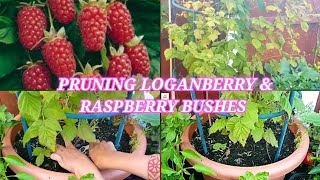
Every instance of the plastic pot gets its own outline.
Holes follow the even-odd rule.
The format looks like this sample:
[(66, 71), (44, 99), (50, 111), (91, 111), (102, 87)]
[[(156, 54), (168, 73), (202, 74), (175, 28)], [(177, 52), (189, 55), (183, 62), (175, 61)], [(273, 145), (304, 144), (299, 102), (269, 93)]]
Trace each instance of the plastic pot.
[[(37, 179), (42, 180), (67, 180), (69, 176), (75, 176), (71, 173), (63, 173), (46, 170), (36, 166), (28, 162), (20, 157), (16, 152), (13, 146), (15, 140), (17, 135), (22, 129), (21, 123), (7, 130), (7, 133), (3, 141), (3, 151), (2, 149), (3, 156), (14, 155), (22, 159), (26, 166), (20, 166), (22, 167), (14, 166), (9, 167), (16, 173), (25, 172), (33, 176)], [(147, 146), (147, 141), (145, 136), (140, 126), (136, 124), (128, 124), (125, 126), (125, 130), (132, 138), (136, 136), (138, 140), (138, 144), (136, 148), (131, 154), (137, 154), (141, 155), (145, 154)], [(111, 180), (117, 180), (124, 179), (130, 175), (130, 173), (124, 171), (116, 170), (101, 170), (102, 174), (106, 177)], [(15, 120), (20, 120), (20, 115), (15, 117)]]
[[(301, 164), (304, 158), (307, 153), (309, 146), (309, 137), (306, 130), (302, 125), (297, 122), (290, 125), (289, 124), (289, 129), (297, 136), (301, 136), (301, 141), (299, 145), (295, 151), (291, 155), (284, 159), (274, 163), (266, 165), (261, 166), (249, 167), (241, 167), (222, 164), (211, 160), (203, 156), (194, 149), (193, 145), (191, 145), (190, 141), (194, 133), (197, 129), (196, 123), (186, 128), (182, 136), (182, 141), (181, 146), (182, 150), (189, 149), (194, 151), (201, 156), (202, 161), (190, 160), (188, 158), (188, 162), (192, 165), (197, 164), (195, 163), (200, 163), (209, 167), (215, 172), (217, 173), (217, 176), (212, 177), (203, 175), (206, 180), (212, 180), (216, 179), (221, 180), (238, 180), (239, 176), (244, 175), (248, 171), (249, 171), (255, 174), (261, 172), (269, 172), (269, 180), (283, 180), (286, 174), (292, 171)], [(207, 119), (205, 115), (203, 121), (208, 121), (208, 117)], [(195, 119), (195, 115), (191, 118)]]

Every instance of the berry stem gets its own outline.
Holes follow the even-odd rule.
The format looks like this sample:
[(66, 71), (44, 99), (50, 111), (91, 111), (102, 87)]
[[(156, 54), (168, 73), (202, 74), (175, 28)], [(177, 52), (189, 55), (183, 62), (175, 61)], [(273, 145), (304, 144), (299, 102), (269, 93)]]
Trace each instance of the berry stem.
[(100, 50), (100, 53), (103, 66), (103, 67), (107, 72), (109, 65), (109, 60), (107, 56), (106, 57), (107, 51), (107, 50), (105, 46)]
[(85, 69), (82, 64), (80, 60), (76, 54), (74, 54), (75, 57), (79, 65), (83, 72), (85, 71)]
[(47, 1), (47, 6), (49, 17), (50, 26), (50, 30), (55, 27), (53, 25), (53, 20), (50, 8), (48, 4), (48, 3)]
[(31, 57), (29, 52), (27, 50), (27, 55), (29, 59), (29, 61), (33, 62), (32, 58)]

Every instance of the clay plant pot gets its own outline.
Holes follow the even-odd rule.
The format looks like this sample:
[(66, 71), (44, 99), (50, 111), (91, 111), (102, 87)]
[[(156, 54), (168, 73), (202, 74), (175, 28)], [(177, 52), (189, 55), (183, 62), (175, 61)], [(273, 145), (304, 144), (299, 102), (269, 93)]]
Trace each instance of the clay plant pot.
[(3, 105), (5, 105), (7, 107), (7, 111), (15, 115), (18, 115), (19, 111), (18, 109), (17, 98), (15, 94), (10, 93), (7, 91), (0, 91), (0, 106)]
[[(222, 164), (217, 162), (212, 161), (198, 153), (191, 144), (190, 141), (193, 135), (197, 128), (196, 124), (191, 125), (186, 128), (184, 133), (182, 136), (182, 141), (181, 146), (182, 150), (189, 149), (194, 151), (201, 156), (202, 161), (190, 160), (187, 161), (192, 165), (197, 164), (195, 163), (200, 163), (209, 167), (215, 172), (217, 173), (217, 176), (203, 176), (207, 180), (238, 180), (239, 176), (244, 175), (247, 171), (251, 172), (255, 174), (261, 172), (269, 172), (269, 180), (283, 180), (285, 175), (293, 170), (301, 164), (305, 157), (307, 153), (309, 146), (309, 137), (306, 130), (302, 125), (296, 122), (289, 126), (290, 131), (291, 131), (297, 136), (301, 136), (301, 141), (298, 148), (289, 156), (286, 158), (277, 162), (270, 164), (261, 166), (249, 167), (240, 167)], [(204, 121), (208, 121), (207, 117), (203, 115)], [(195, 119), (194, 115), (192, 118)]]
[[(21, 172), (25, 172), (33, 176), (39, 180), (68, 180), (68, 176), (75, 176), (71, 173), (63, 173), (46, 170), (29, 163), (25, 160), (20, 157), (16, 152), (13, 146), (15, 140), (17, 135), (22, 129), (21, 123), (9, 129), (8, 130), (6, 135), (3, 141), (3, 148), (2, 152), (4, 156), (14, 155), (20, 158), (27, 166), (10, 166), (10, 168), (13, 172), (17, 173)], [(144, 155), (147, 147), (147, 141), (145, 136), (140, 126), (136, 124), (129, 124), (129, 123), (125, 126), (125, 130), (132, 138), (136, 136), (138, 140), (138, 144), (136, 148), (131, 154)], [(117, 170), (102, 170), (102, 174), (107, 177), (111, 180), (120, 180), (132, 175), (128, 172)], [(15, 117), (15, 120), (20, 120), (20, 115)]]

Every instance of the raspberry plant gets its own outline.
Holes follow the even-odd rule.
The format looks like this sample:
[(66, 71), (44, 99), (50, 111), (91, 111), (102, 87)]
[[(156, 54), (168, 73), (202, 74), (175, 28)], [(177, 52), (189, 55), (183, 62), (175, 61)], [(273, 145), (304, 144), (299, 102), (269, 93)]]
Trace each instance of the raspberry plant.
[(88, 142), (92, 142), (96, 141), (96, 137), (90, 125), (86, 120), (68, 119), (65, 114), (66, 112), (71, 113), (78, 113), (80, 106), (80, 99), (89, 99), (94, 101), (98, 98), (102, 100), (111, 99), (123, 99), (127, 96), (127, 92), (113, 92), (109, 93), (99, 92), (95, 93), (89, 92), (62, 92), (62, 93), (51, 91), (24, 91), (20, 93), (18, 100), (18, 105), (21, 116), (25, 118), (29, 127), (23, 137), (22, 141), (24, 146), (32, 139), (36, 137), (39, 142), (40, 146), (34, 148), (33, 156), (36, 156), (36, 165), (40, 166), (43, 162), (45, 157), (49, 157), (51, 153), (55, 151), (56, 147), (56, 139), (58, 134), (61, 134), (65, 141), (71, 142), (74, 138), (78, 137)]
[[(34, 180), (36, 179), (32, 176), (24, 172), (21, 172), (14, 175), (7, 176), (7, 169), (9, 165), (12, 166), (25, 166), (25, 163), (17, 157), (13, 155), (9, 155), (4, 157), (0, 157), (0, 168), (1, 166), (0, 173), (0, 178), (3, 180), (9, 180), (10, 177), (15, 177), (21, 180), (27, 179)], [(1, 139), (0, 150), (2, 150), (2, 149), (3, 144), (2, 144), (4, 137), (5, 137), (7, 128), (13, 127), (14, 126), (20, 122), (18, 121), (13, 120), (14, 115), (6, 111), (7, 107), (3, 105), (1, 106), (0, 107), (0, 122), (1, 120), (0, 127), (0, 141)]]
[[(244, 147), (249, 136), (252, 136), (253, 140), (257, 142), (263, 139), (274, 147), (278, 147), (278, 142), (276, 138), (272, 129), (264, 127), (264, 120), (259, 119), (258, 114), (266, 114), (276, 112), (280, 110), (286, 110), (286, 116), (292, 117), (291, 116), (294, 110), (299, 111), (304, 111), (304, 105), (301, 99), (299, 98), (297, 92), (294, 100), (294, 104), (292, 108), (289, 102), (289, 93), (284, 91), (260, 92), (255, 91), (253, 92), (223, 92), (221, 98), (222, 99), (246, 99), (248, 100), (246, 112), (242, 114), (233, 114), (233, 116), (228, 118), (218, 116), (218, 118), (210, 128), (209, 131), (210, 134), (218, 132), (218, 131), (228, 136), (230, 140), (234, 143), (238, 142)], [(280, 117), (271, 119), (275, 122), (281, 122), (282, 118)]]
[[(307, 32), (309, 28), (309, 15), (312, 11), (312, 6), (303, 0), (292, 0), (286, 1), (278, 0), (272, 5), (265, 6), (264, 2), (260, 0), (256, 1), (242, 0), (233, 1), (229, 0), (222, 0), (217, 2), (197, 1), (177, 1), (180, 5), (203, 13), (189, 13), (184, 11), (176, 16), (185, 18), (187, 22), (180, 25), (173, 23), (166, 25), (169, 35), (169, 40), (173, 42), (173, 47), (166, 50), (165, 55), (167, 60), (175, 58), (181, 60), (183, 65), (190, 74), (195, 73), (196, 76), (207, 76), (211, 77), (220, 76), (228, 77), (241, 76), (253, 76), (257, 73), (264, 75), (263, 60), (267, 58), (263, 55), (270, 50), (280, 52), (281, 56), (285, 57), (291, 62), (294, 56), (301, 53), (296, 41), (300, 35), (292, 29), (292, 24), (299, 21), (303, 31)], [(257, 5), (262, 10), (275, 13), (275, 18), (272, 22), (262, 16), (258, 17), (253, 17), (250, 10)], [(285, 44), (290, 46), (290, 52), (284, 50)], [(253, 54), (248, 53), (248, 48), (254, 48)], [(268, 61), (277, 57), (267, 57)], [(288, 37), (284, 37), (285, 32), (289, 34)]]

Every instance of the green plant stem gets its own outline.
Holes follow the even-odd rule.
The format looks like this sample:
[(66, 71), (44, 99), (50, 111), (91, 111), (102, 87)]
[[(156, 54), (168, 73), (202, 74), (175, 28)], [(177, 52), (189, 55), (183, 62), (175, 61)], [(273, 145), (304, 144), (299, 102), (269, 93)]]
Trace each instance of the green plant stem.
[(79, 65), (83, 72), (85, 71), (85, 69), (82, 64), (80, 60), (76, 54), (74, 54), (75, 58), (77, 61)]
[[(47, 7), (49, 18), (50, 26), (50, 30), (55, 27), (53, 25), (53, 20), (50, 8), (49, 9), (49, 4)], [(47, 3), (48, 5), (48, 2)]]

